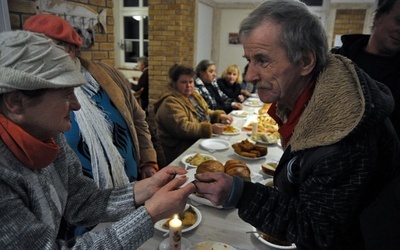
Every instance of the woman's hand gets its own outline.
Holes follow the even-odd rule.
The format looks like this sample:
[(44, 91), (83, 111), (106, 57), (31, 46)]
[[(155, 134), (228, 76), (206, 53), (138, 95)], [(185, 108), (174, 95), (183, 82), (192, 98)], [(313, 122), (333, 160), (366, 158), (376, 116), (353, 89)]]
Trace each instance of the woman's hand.
[(145, 179), (150, 177), (154, 175), (157, 171), (154, 167), (147, 165), (142, 167), (141, 167), (139, 172), (140, 174), (141, 179)]
[(244, 97), (244, 96), (240, 94), (239, 96), (238, 94), (238, 100), (239, 102), (243, 102), (245, 98)]
[(149, 199), (161, 188), (175, 178), (176, 175), (183, 175), (187, 173), (185, 169), (178, 167), (167, 166), (159, 171), (149, 178), (144, 179), (135, 183), (134, 189), (134, 193), (135, 201), (136, 206), (142, 205), (145, 201)]
[(145, 206), (147, 210), (152, 218), (154, 223), (161, 219), (170, 217), (172, 215), (183, 211), (186, 204), (188, 196), (196, 191), (196, 186), (192, 183), (190, 183), (179, 189), (179, 187), (186, 182), (186, 177), (179, 177), (174, 179), (167, 184), (155, 193), (150, 199), (145, 202)]
[(225, 114), (221, 114), (220, 117), (221, 123), (226, 124), (231, 124), (233, 121), (233, 116)]
[(237, 110), (241, 110), (243, 107), (243, 105), (242, 104), (237, 102), (233, 102), (232, 107)]
[(222, 134), (223, 130), (224, 132), (225, 126), (226, 125), (219, 123), (216, 123), (212, 124), (212, 130), (214, 134)]

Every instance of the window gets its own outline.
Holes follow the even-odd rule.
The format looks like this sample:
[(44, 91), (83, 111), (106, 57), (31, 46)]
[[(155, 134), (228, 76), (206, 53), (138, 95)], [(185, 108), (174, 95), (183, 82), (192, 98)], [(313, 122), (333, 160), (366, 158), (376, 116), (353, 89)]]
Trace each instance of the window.
[(131, 68), (135, 66), (139, 57), (148, 55), (148, 0), (125, 0), (123, 1), (118, 1), (118, 6), (114, 9), (118, 9), (114, 15), (116, 24), (115, 37), (118, 46), (116, 51), (115, 58), (116, 66), (121, 67)]

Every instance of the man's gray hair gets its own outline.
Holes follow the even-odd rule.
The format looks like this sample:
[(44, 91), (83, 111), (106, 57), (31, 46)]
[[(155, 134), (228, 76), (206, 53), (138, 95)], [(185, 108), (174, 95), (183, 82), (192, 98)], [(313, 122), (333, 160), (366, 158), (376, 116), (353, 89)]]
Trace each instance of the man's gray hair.
[(312, 51), (316, 54), (316, 64), (313, 73), (318, 73), (325, 66), (329, 49), (326, 32), (321, 22), (317, 16), (311, 12), (305, 4), (301, 2), (293, 0), (270, 0), (262, 3), (245, 18), (240, 24), (239, 37), (240, 41), (245, 38), (255, 29), (266, 21), (272, 21), (282, 26), (282, 35), (281, 40), (283, 48), (286, 50), (288, 58), (291, 62), (297, 64), (302, 58), (306, 54)]

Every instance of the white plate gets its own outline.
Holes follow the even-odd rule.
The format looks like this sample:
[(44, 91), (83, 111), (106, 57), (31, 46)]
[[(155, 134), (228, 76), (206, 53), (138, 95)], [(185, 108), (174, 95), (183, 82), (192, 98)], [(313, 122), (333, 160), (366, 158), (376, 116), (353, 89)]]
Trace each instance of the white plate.
[(198, 243), (197, 244), (186, 249), (189, 250), (235, 250), (237, 249), (232, 246), (224, 243), (212, 241), (206, 241)]
[(249, 160), (254, 161), (258, 160), (265, 159), (266, 156), (256, 157), (258, 158), (253, 158), (242, 156), (240, 155), (235, 152), (234, 153), (235, 155), (245, 160)]
[(260, 101), (257, 100), (249, 101), (246, 100), (243, 104), (246, 106), (255, 107), (260, 107), (264, 105), (264, 103)]
[[(182, 233), (184, 233), (192, 230), (197, 227), (200, 223), (202, 219), (202, 216), (200, 211), (195, 207), (191, 205), (188, 205), (192, 207), (196, 214), (197, 218), (196, 222), (191, 226), (189, 227), (183, 227), (182, 229)], [(166, 227), (164, 227), (165, 222), (170, 218), (165, 218), (167, 219), (163, 219), (155, 223), (154, 227), (158, 230), (162, 232), (169, 232), (169, 229)]]
[[(168, 236), (167, 238), (162, 241), (159, 246), (159, 250), (170, 250), (169, 241), (170, 240)], [(189, 248), (191, 245), (190, 241), (183, 237), (181, 239), (181, 248), (182, 250), (186, 249), (190, 249)]]
[[(192, 165), (186, 162), (186, 160), (190, 157), (192, 157), (196, 155), (196, 153), (192, 153), (194, 154), (185, 155), (187, 156), (182, 157), (181, 161), (184, 165), (188, 164), (189, 167), (193, 167), (195, 168), (198, 166)], [(205, 156), (210, 158), (214, 160), (216, 160), (216, 158), (210, 155), (201, 153), (202, 156)]]
[(190, 199), (196, 203), (194, 203), (192, 204), (198, 203), (212, 207), (218, 208), (220, 209), (224, 208), (221, 206), (217, 206), (213, 205), (210, 201), (204, 198), (200, 197), (195, 194), (191, 194), (189, 195), (189, 199)]
[(240, 134), (240, 130), (241, 131), (238, 127), (234, 127), (235, 131), (236, 132), (222, 132), (223, 135), (236, 135)]
[(261, 100), (257, 97), (250, 97), (245, 100), (247, 101), (254, 101), (261, 102)]
[(207, 150), (212, 151), (224, 150), (228, 149), (231, 145), (228, 141), (222, 139), (218, 139), (213, 138), (209, 139), (206, 139), (201, 142), (200, 145)]
[(235, 110), (230, 113), (230, 114), (237, 117), (247, 117), (249, 114), (249, 112), (240, 110)]
[(283, 246), (272, 243), (266, 240), (259, 234), (257, 229), (254, 227), (253, 226), (253, 230), (258, 232), (253, 235), (263, 243), (271, 247), (273, 247), (273, 249), (296, 249), (295, 243), (290, 246)]

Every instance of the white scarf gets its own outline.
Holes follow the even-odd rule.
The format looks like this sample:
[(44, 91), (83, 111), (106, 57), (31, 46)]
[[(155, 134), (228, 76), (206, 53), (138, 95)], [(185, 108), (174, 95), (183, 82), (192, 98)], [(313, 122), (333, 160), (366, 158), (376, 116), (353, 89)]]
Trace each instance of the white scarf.
[[(113, 143), (112, 132), (112, 125), (105, 117), (104, 113), (89, 96), (91, 94), (83, 92), (82, 88), (91, 92), (91, 93), (95, 93), (99, 90), (99, 86), (97, 82), (86, 69), (82, 67), (81, 70), (88, 82), (87, 84), (75, 89), (76, 96), (81, 105), (81, 110), (75, 113), (76, 120), (83, 140), (87, 145), (90, 153), (93, 179), (100, 188), (105, 188), (120, 187), (130, 183), (124, 169), (124, 160)], [(77, 66), (80, 66), (80, 62), (77, 58)], [(110, 176), (110, 169), (112, 174)]]

